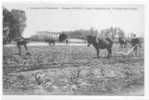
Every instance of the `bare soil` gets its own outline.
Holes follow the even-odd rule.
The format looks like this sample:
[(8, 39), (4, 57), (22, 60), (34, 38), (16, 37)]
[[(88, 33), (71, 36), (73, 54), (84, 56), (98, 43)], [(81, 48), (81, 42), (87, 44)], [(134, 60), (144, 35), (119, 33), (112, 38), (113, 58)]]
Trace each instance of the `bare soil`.
[(113, 48), (113, 56), (109, 58), (104, 57), (107, 55), (106, 50), (100, 50), (100, 58), (96, 58), (96, 52), (93, 47), (81, 46), (57, 45), (59, 46), (29, 46), (29, 51), (31, 55), (26, 55), (25, 49), (23, 51), (23, 55), (18, 57), (17, 52), (18, 52), (16, 47), (4, 47), (3, 50), (3, 94), (8, 95), (115, 95), (119, 96), (122, 95), (137, 96), (144, 95), (144, 49), (140, 47), (138, 56), (131, 55), (124, 57), (117, 54), (115, 52), (122, 51), (126, 52), (129, 48), (125, 48), (123, 49), (116, 45)]

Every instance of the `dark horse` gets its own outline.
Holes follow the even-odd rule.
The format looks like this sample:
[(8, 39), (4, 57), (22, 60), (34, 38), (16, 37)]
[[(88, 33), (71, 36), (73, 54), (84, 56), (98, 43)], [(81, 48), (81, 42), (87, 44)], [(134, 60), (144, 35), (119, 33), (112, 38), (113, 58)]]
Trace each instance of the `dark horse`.
[(88, 46), (90, 46), (90, 44), (92, 44), (96, 50), (97, 54), (97, 58), (101, 57), (99, 56), (100, 50), (98, 49), (107, 49), (108, 53), (107, 57), (110, 58), (108, 57), (112, 56), (112, 50), (113, 42), (110, 38), (102, 39), (98, 39), (98, 41), (95, 40), (97, 40), (96, 37), (97, 36), (90, 36), (92, 35), (88, 36), (87, 37)]
[(56, 40), (49, 40), (51, 39), (45, 41), (46, 43), (47, 41), (50, 47), (53, 43), (53, 46), (55, 46), (55, 44)]
[(15, 39), (17, 47), (19, 51), (19, 55), (23, 54), (21, 52), (21, 46), (24, 46), (25, 50), (28, 51), (27, 43), (29, 42), (29, 39), (26, 39), (22, 37), (18, 37), (20, 38)]
[[(48, 42), (49, 46), (53, 45), (54, 46), (55, 46), (56, 40), (47, 40), (44, 42)], [(65, 42), (67, 46), (68, 43), (68, 40), (66, 38)], [(57, 39), (57, 41), (58, 41), (58, 40)]]
[(127, 40), (125, 38), (119, 37), (118, 43), (119, 41), (120, 45), (121, 48), (126, 48), (127, 44)]

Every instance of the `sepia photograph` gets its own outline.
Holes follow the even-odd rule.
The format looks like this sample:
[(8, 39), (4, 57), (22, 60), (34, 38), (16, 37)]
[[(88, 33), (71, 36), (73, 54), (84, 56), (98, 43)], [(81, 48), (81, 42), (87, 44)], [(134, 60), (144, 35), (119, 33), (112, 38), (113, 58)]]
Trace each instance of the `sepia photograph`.
[(2, 5), (2, 58), (2, 81), (3, 85), (2, 89), (3, 95), (61, 95), (102, 96), (144, 96), (144, 36), (145, 32), (144, 13), (144, 4), (53, 4), (43, 3), (39, 4), (31, 3), (9, 3), (3, 2)]

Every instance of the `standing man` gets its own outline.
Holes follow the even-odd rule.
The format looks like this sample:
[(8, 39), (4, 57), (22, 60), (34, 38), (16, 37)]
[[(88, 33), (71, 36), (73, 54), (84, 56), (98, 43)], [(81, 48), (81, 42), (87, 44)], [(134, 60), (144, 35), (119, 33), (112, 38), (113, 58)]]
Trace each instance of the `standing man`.
[(28, 40), (27, 40), (23, 37), (22, 36), (18, 36), (15, 40), (17, 44), (17, 47), (19, 51), (19, 55), (21, 55), (21, 46), (24, 46), (25, 50), (28, 51), (28, 47), (27, 46)]
[(140, 47), (140, 42), (139, 38), (136, 37), (136, 34), (132, 34), (131, 44), (134, 48), (134, 53), (136, 57), (137, 55), (139, 45)]

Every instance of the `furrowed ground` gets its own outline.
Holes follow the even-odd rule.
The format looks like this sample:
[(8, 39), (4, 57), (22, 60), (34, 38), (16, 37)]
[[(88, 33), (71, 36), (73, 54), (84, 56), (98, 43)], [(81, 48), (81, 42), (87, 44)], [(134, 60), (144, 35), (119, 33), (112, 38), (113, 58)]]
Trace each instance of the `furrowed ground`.
[(59, 45), (54, 46), (29, 46), (29, 51), (32, 55), (25, 55), (25, 51), (22, 51), (24, 55), (20, 56), (16, 55), (17, 51), (17, 47), (8, 47), (4, 46), (3, 49), (3, 93), (6, 95), (14, 94), (44, 95), (56, 95), (54, 94), (61, 95), (144, 95), (144, 49), (142, 48), (139, 49), (139, 56), (136, 57), (131, 55), (123, 57), (115, 53), (121, 51), (125, 52), (131, 48), (120, 49), (118, 45), (113, 47), (113, 55), (110, 59), (105, 58), (106, 54), (107, 54), (106, 50), (101, 50), (100, 53), (101, 58), (96, 58), (96, 52), (93, 47), (81, 46)]

